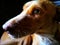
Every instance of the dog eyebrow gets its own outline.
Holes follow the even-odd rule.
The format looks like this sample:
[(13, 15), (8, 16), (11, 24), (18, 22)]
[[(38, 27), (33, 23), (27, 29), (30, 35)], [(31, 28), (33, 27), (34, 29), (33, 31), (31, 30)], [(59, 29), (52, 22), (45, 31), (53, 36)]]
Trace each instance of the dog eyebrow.
[(38, 2), (36, 1), (31, 1), (27, 2), (27, 3), (23, 5), (23, 10), (27, 8), (33, 3), (34, 3), (34, 5)]
[[(32, 4), (34, 4), (32, 6), (28, 4), (26, 4), (23, 8), (23, 10), (27, 9), (27, 8), (31, 7), (27, 12), (27, 14), (31, 14), (34, 9), (38, 9), (39, 8), (40, 9), (41, 8), (37, 2), (33, 2)], [(29, 2), (28, 1), (28, 3), (29, 3)], [(25, 8), (25, 9), (24, 9), (24, 8)]]
[[(33, 8), (34, 7), (41, 7), (39, 3), (37, 2), (39, 1), (29, 1), (31, 2), (27, 2), (23, 7), (23, 10), (27, 9), (29, 7)], [(30, 8), (29, 10), (31, 10)], [(32, 5), (34, 6), (31, 6)]]

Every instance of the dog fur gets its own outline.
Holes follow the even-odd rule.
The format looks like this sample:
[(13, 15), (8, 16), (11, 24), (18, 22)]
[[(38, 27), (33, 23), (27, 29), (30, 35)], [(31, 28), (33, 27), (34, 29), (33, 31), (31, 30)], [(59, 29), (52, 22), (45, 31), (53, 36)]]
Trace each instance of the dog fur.
[[(32, 1), (28, 2), (23, 6), (23, 10), (20, 14), (13, 18), (9, 20), (3, 25), (3, 29), (7, 31), (5, 32), (4, 32), (1, 38), (1, 41), (4, 42), (0, 44), (2, 45), (6, 44), (7, 45), (7, 44), (11, 45), (15, 45), (15, 41), (17, 42), (16, 45), (59, 45), (57, 41), (52, 37), (54, 37), (57, 30), (58, 23), (57, 25), (57, 23), (54, 19), (54, 18), (56, 14), (56, 7), (51, 1), (45, 0), (35, 0), (37, 1)], [(22, 43), (21, 41), (22, 39)], [(14, 43), (12, 43), (13, 41)], [(10, 41), (7, 41), (8, 40)], [(7, 43), (8, 42), (10, 43)]]

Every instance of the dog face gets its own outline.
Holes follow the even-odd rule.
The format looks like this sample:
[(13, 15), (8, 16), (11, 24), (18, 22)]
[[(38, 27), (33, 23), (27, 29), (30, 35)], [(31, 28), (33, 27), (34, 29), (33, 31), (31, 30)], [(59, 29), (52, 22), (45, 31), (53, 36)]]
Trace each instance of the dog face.
[(56, 12), (55, 6), (49, 1), (43, 0), (45, 1), (42, 0), (40, 1), (31, 1), (27, 3), (23, 6), (23, 10), (20, 14), (13, 18), (9, 20), (3, 25), (3, 29), (6, 30), (8, 30), (11, 34), (16, 36), (17, 38), (19, 33), (20, 36), (19, 37), (23, 35), (25, 35), (33, 33), (41, 29), (42, 29), (48, 25), (52, 24), (53, 22), (53, 17), (55, 16)]

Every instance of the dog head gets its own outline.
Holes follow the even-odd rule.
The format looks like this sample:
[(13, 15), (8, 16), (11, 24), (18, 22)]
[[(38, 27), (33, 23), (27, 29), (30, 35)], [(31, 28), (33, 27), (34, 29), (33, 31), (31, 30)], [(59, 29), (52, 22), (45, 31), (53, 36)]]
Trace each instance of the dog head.
[(53, 17), (55, 16), (56, 12), (55, 5), (54, 7), (53, 3), (47, 0), (35, 0), (37, 1), (32, 1), (28, 2), (23, 6), (23, 10), (20, 14), (13, 18), (9, 20), (3, 25), (3, 29), (6, 30), (7, 30), (13, 35), (18, 36), (19, 33), (20, 36), (30, 34), (35, 32), (41, 29), (42, 28), (43, 28), (47, 25), (51, 25), (49, 24), (53, 23)]

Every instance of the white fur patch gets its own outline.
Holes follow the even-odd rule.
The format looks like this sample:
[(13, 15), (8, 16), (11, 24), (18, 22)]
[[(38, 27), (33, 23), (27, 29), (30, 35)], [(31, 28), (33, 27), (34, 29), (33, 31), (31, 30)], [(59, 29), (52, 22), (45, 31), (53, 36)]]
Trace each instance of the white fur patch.
[(42, 35), (34, 34), (33, 40), (33, 44), (31, 45), (57, 45), (58, 44), (59, 45), (56, 40), (55, 40), (49, 35), (47, 36), (43, 35), (45, 36)]

